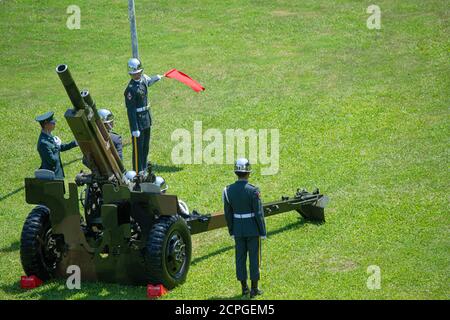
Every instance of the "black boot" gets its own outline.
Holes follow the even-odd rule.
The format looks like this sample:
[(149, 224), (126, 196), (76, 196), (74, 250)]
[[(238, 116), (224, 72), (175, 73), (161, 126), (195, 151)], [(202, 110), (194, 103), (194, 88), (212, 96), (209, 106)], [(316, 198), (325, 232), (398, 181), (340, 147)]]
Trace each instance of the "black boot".
[(244, 296), (248, 294), (249, 294), (249, 289), (246, 281), (241, 281), (242, 291), (242, 295)]
[(258, 295), (264, 294), (263, 293), (263, 291), (258, 288), (258, 281), (253, 281), (252, 279), (251, 285), (250, 298), (252, 298)]

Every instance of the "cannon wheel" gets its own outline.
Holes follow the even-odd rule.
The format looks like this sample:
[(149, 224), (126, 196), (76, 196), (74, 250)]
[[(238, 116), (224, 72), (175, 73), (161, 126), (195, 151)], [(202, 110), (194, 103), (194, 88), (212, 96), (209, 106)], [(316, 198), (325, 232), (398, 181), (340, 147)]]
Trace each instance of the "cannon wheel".
[(56, 268), (58, 254), (56, 248), (56, 243), (52, 236), (52, 230), (49, 216), (50, 212), (48, 208), (44, 206), (36, 206), (29, 214), (24, 224), (21, 235), (20, 256), (23, 269), (28, 276), (34, 275), (43, 280), (47, 280), (52, 277)]
[(161, 216), (156, 222), (150, 230), (144, 255), (145, 265), (149, 283), (154, 284), (163, 284), (168, 290), (172, 289), (185, 281), (188, 271), (191, 259), (192, 244), (191, 243), (191, 236), (187, 225), (183, 218), (177, 215), (173, 216)]

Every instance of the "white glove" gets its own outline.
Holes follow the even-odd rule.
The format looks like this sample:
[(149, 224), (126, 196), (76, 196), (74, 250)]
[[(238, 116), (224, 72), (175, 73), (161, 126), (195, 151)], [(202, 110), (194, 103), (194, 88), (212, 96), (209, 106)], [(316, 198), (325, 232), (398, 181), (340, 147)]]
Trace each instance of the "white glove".
[(267, 240), (267, 236), (261, 236), (261, 239), (265, 240), (266, 238)]
[(234, 235), (233, 235), (230, 236), (234, 241), (235, 237)]
[(132, 131), (132, 136), (137, 138), (138, 137), (140, 136), (140, 131), (138, 130), (136, 131)]
[(54, 140), (57, 146), (60, 147), (62, 143), (61, 139), (57, 136), (54, 136)]
[(164, 77), (166, 76), (162, 75), (159, 75), (158, 73), (157, 78), (158, 76), (159, 80), (163, 78)]
[(80, 146), (79, 145), (77, 141), (78, 140), (74, 140), (76, 146)]

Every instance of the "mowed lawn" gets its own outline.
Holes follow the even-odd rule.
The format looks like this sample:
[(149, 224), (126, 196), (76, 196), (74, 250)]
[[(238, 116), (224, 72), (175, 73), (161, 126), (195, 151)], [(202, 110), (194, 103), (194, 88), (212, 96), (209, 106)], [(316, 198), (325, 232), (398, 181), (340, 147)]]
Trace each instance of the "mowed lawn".
[[(263, 242), (262, 277), (263, 299), (450, 299), (449, 137), (450, 75), (449, 6), (446, 0), (375, 1), (381, 9), (381, 30), (368, 30), (366, 8), (374, 1), (317, 0), (273, 1), (188, 1), (136, 0), (140, 53), (147, 74), (154, 74), (177, 68), (197, 79), (207, 88), (199, 95), (174, 80), (165, 79), (151, 88), (154, 122), (150, 156), (169, 185), (169, 190), (187, 202), (191, 208), (204, 213), (222, 211), (221, 190), (235, 179), (230, 165), (172, 164), (171, 153), (176, 142), (171, 141), (171, 133), (179, 127), (193, 132), (194, 121), (202, 121), (203, 129), (278, 129), (280, 133), (280, 169), (277, 175), (261, 176), (259, 163), (255, 165), (252, 181), (260, 187), (264, 201), (272, 201), (283, 195), (292, 195), (298, 187), (319, 188), (331, 198), (324, 225), (305, 223), (296, 212), (268, 218), (268, 239)], [(67, 290), (64, 281), (52, 281), (33, 291), (24, 291), (18, 286), (22, 270), (19, 255), (21, 227), (32, 206), (25, 203), (23, 186), (25, 177), (31, 176), (40, 163), (36, 148), (39, 127), (34, 117), (52, 109), (59, 120), (55, 133), (65, 141), (73, 139), (63, 115), (70, 102), (54, 70), (58, 63), (67, 63), (80, 89), (89, 88), (98, 106), (111, 109), (116, 117), (116, 131), (129, 140), (128, 123), (122, 94), (128, 80), (126, 63), (131, 53), (126, 1), (91, 1), (81, 0), (17, 1), (0, 1), (0, 299), (146, 299), (145, 288), (98, 283), (82, 283), (82, 290)], [(193, 259), (186, 283), (170, 292), (164, 299), (194, 299), (239, 298), (240, 289), (235, 277), (233, 243), (225, 229), (193, 236)], [(80, 150), (75, 149), (62, 154), (67, 181), (71, 181), (82, 168)], [(74, 3), (81, 8), (81, 30), (68, 30), (66, 8)], [(367, 287), (368, 266), (379, 266), (381, 273), (381, 288), (373, 291)], [(125, 146), (126, 167), (131, 168), (131, 147)]]

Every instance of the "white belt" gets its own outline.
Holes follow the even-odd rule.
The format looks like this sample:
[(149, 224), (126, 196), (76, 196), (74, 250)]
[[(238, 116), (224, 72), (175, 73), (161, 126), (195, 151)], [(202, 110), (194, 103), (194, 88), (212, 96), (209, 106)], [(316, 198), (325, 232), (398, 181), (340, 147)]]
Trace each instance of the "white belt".
[(139, 108), (136, 109), (137, 112), (142, 112), (147, 110), (150, 108), (147, 106)]
[(255, 214), (253, 213), (247, 213), (243, 214), (234, 214), (234, 217), (239, 219), (250, 218), (255, 216)]

